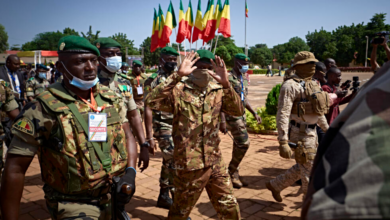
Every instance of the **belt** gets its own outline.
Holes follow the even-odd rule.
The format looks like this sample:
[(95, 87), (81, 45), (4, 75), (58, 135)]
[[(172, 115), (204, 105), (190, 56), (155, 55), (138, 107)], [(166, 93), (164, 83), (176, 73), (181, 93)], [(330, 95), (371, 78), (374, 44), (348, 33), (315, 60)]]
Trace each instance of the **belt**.
[(317, 125), (315, 124), (310, 124), (312, 125), (308, 124), (302, 124), (295, 122), (297, 121), (292, 120), (291, 119), (290, 124), (299, 128), (300, 128), (301, 125), (307, 126), (305, 127), (308, 128), (315, 129)]

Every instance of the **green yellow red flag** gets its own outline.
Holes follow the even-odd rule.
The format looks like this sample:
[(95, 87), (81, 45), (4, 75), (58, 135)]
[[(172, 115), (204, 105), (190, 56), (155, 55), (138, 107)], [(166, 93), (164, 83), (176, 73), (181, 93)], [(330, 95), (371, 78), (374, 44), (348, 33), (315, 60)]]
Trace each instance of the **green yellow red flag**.
[(215, 11), (214, 16), (215, 17), (217, 21), (216, 25), (216, 29), (218, 29), (220, 24), (222, 13), (223, 11), (223, 7), (221, 1), (222, 0), (218, 0), (217, 3)]
[(185, 18), (184, 10), (183, 7), (182, 0), (180, 0), (179, 17), (179, 27), (177, 35), (176, 40), (177, 43), (181, 43), (185, 40), (187, 33), (188, 24)]
[(203, 38), (203, 31), (204, 29), (202, 24), (203, 18), (201, 10), (201, 0), (198, 0), (198, 6), (197, 11), (193, 33), (192, 42), (196, 41)]
[(164, 22), (164, 27), (162, 32), (162, 36), (161, 38), (165, 45), (166, 44), (170, 42), (170, 37), (172, 33), (172, 31), (177, 25), (173, 7), (172, 2), (171, 2), (168, 8), (167, 15), (166, 13), (166, 18)]
[(185, 16), (185, 20), (186, 20), (188, 25), (187, 28), (187, 34), (186, 38), (189, 40), (191, 39), (192, 29), (194, 25), (193, 14), (192, 5), (191, 0), (189, 2), (189, 3), (187, 11)]
[(159, 47), (163, 48), (167, 45), (166, 44), (162, 39), (163, 30), (164, 28), (165, 18), (162, 8), (161, 10), (161, 5), (159, 5), (159, 15), (158, 13), (159, 21), (159, 32), (158, 37)]
[(226, 38), (231, 37), (231, 33), (230, 16), (230, 7), (229, 0), (225, 0), (225, 2), (222, 13), (221, 18), (220, 24), (219, 28), (218, 33), (220, 33)]
[(157, 49), (159, 45), (158, 44), (158, 40), (159, 24), (159, 19), (157, 15), (156, 9), (154, 9), (154, 13), (153, 24), (151, 40), (151, 49), (150, 47), (151, 52), (153, 52)]
[(218, 2), (220, 5), (220, 1), (218, 1), (215, 10), (214, 14), (213, 12), (214, 8), (214, 0), (212, 0), (211, 3), (210, 13), (209, 18), (205, 27), (203, 39), (205, 43), (211, 40), (215, 37), (215, 32), (217, 28), (217, 23), (219, 15), (219, 9)]
[(247, 18), (248, 16), (248, 14), (249, 10), (247, 5), (247, 1), (246, 3), (245, 6), (246, 4), (245, 10), (245, 14)]

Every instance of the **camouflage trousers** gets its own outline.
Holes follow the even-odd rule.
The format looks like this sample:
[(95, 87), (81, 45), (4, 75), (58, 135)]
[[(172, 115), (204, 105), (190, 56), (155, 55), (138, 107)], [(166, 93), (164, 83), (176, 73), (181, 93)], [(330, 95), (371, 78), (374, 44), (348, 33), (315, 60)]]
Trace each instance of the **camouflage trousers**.
[(227, 128), (230, 130), (234, 140), (233, 147), (232, 158), (229, 164), (229, 173), (233, 173), (238, 169), (239, 165), (243, 159), (250, 145), (250, 142), (248, 134), (246, 127), (246, 120), (244, 116), (236, 117), (226, 115)]
[(144, 102), (141, 98), (141, 100), (135, 100), (136, 106), (137, 104), (137, 109), (141, 117), (141, 121), (143, 121), (144, 107)]
[(46, 199), (46, 203), (49, 211), (53, 220), (67, 220), (71, 219), (78, 220), (82, 220), (86, 219), (93, 220), (107, 220), (111, 219), (111, 204), (110, 199), (106, 199), (106, 201), (98, 204), (77, 202), (75, 201), (54, 201)]
[(157, 137), (159, 147), (162, 153), (163, 158), (160, 177), (160, 187), (163, 188), (168, 188), (166, 187), (172, 188), (173, 186), (173, 178), (175, 169), (174, 168), (173, 153), (174, 149), (174, 145), (173, 140), (171, 135), (162, 135)]
[(175, 191), (173, 204), (170, 209), (168, 217), (169, 220), (183, 220), (187, 219), (200, 196), (205, 187), (213, 206), (217, 213), (219, 219), (229, 219), (236, 220), (241, 219), (239, 205), (233, 193), (233, 189), (230, 177), (227, 168), (222, 159), (221, 161), (211, 167), (192, 171), (176, 170), (176, 174), (174, 180)]
[[(307, 191), (311, 171), (313, 164), (313, 159), (303, 164), (296, 164), (285, 172), (284, 174), (278, 175), (275, 179), (271, 180), (271, 184), (276, 190), (281, 191), (294, 183), (300, 179), (301, 179), (302, 183), (302, 189), (305, 196)], [(290, 134), (290, 142), (296, 143), (299, 141), (303, 142), (305, 148), (313, 148), (317, 149), (318, 145), (316, 128), (312, 129), (307, 127), (302, 133), (299, 128), (291, 125)], [(303, 122), (298, 122), (301, 123)]]

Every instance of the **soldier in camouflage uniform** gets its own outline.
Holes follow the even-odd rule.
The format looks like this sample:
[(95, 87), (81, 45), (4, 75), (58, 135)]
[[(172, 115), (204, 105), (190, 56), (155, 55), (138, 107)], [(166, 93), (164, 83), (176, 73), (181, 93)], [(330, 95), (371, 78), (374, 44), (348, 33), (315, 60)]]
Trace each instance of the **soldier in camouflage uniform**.
[(129, 74), (129, 78), (132, 84), (134, 99), (138, 109), (140, 111), (141, 117), (143, 117), (144, 109), (144, 82), (147, 80), (148, 76), (140, 70), (143, 65), (139, 60), (134, 60), (132, 64), (132, 71), (130, 75)]
[(388, 180), (390, 173), (389, 167), (390, 151), (390, 62), (386, 63), (369, 81), (365, 83), (351, 102), (331, 124), (323, 142), (319, 146), (314, 163), (307, 195), (302, 208), (302, 219), (390, 219), (390, 194), (389, 190), (390, 184)]
[(129, 75), (129, 66), (127, 62), (122, 62), (121, 72), (126, 75)]
[(140, 116), (137, 110), (137, 106), (134, 101), (132, 85), (127, 75), (119, 72), (122, 64), (122, 58), (121, 45), (111, 38), (98, 38), (93, 44), (98, 48), (101, 55), (98, 57), (99, 63), (98, 77), (101, 84), (108, 86), (111, 90), (115, 91), (118, 97), (123, 97), (127, 108), (127, 116), (133, 132), (140, 145), (140, 152), (139, 163), (143, 162), (143, 167), (140, 169), (143, 170), (147, 168), (149, 164), (149, 143), (145, 141), (145, 136)]
[(50, 84), (48, 80), (46, 78), (48, 69), (45, 65), (41, 64), (37, 64), (37, 68), (36, 70), (37, 74), (33, 77), (30, 78), (26, 83), (26, 87), (25, 92), (26, 90), (26, 96), (29, 102), (30, 101), (31, 101), (37, 96), (41, 93), (46, 90), (46, 89)]
[[(246, 128), (245, 111), (243, 116), (238, 116), (238, 117), (227, 115), (225, 117), (224, 113), (221, 113), (221, 121), (220, 128), (221, 132), (225, 133), (229, 132), (226, 129), (226, 122), (228, 125), (228, 127), (232, 134), (234, 143), (233, 144), (232, 160), (229, 164), (229, 173), (231, 177), (234, 188), (240, 188), (243, 186), (248, 186), (248, 185), (239, 174), (239, 166), (249, 147), (250, 143), (248, 133)], [(235, 60), (233, 70), (229, 74), (229, 81), (238, 95), (240, 96), (243, 107), (247, 109), (251, 112), (259, 124), (261, 124), (261, 117), (257, 115), (256, 111), (253, 110), (247, 98), (248, 92), (248, 83), (246, 77), (243, 77), (249, 68), (249, 58), (244, 54), (240, 53), (235, 56)]]
[[(240, 219), (240, 210), (236, 199), (233, 194), (233, 189), (226, 165), (224, 164), (219, 146), (220, 141), (219, 134), (219, 120), (221, 111), (233, 116), (243, 115), (244, 110), (239, 97), (229, 83), (227, 71), (223, 61), (219, 57), (215, 57), (217, 64), (209, 62), (214, 59), (214, 55), (208, 50), (198, 50), (199, 58), (194, 59), (195, 53), (189, 53), (183, 61), (177, 73), (173, 73), (167, 80), (152, 90), (146, 99), (146, 104), (153, 109), (174, 113), (172, 134), (174, 138), (175, 149), (173, 154), (176, 172), (174, 178), (175, 191), (173, 204), (170, 209), (168, 220), (186, 219), (195, 205), (204, 188), (206, 189), (212, 204), (217, 212), (219, 219)], [(212, 81), (212, 76), (219, 84)]]
[(312, 53), (305, 51), (296, 54), (294, 60), (294, 66), (295, 74), (286, 80), (282, 85), (280, 92), (278, 104), (278, 110), (276, 118), (277, 124), (280, 156), (290, 159), (292, 154), (288, 141), (298, 144), (295, 150), (295, 159), (297, 163), (283, 174), (280, 175), (266, 183), (266, 187), (271, 191), (273, 196), (276, 201), (281, 202), (280, 192), (301, 178), (302, 182), (302, 189), (304, 194), (306, 194), (311, 170), (318, 145), (316, 129), (317, 124), (325, 133), (328, 129), (328, 125), (324, 114), (329, 110), (329, 97), (327, 93), (321, 90), (318, 84), (312, 77), (314, 74), (317, 60)]
[[(41, 175), (44, 182), (45, 199), (52, 219), (111, 219), (110, 193), (117, 193), (118, 208), (122, 209), (132, 196), (121, 193), (120, 190), (123, 184), (130, 184), (134, 194), (135, 189), (135, 183), (137, 152), (135, 141), (131, 136), (125, 138), (126, 134), (131, 132), (126, 115), (126, 110), (123, 100), (107, 87), (98, 84), (97, 70), (99, 50), (84, 38), (70, 35), (60, 39), (58, 46), (59, 62), (56, 67), (65, 75), (63, 83), (56, 83), (49, 86), (47, 91), (43, 92), (25, 107), (15, 120), (12, 129), (14, 135), (8, 152), (1, 192), (1, 208), (4, 219), (15, 220), (19, 215), (19, 205), (23, 190), (23, 185), (25, 173), (35, 154), (38, 154), (41, 170)], [(87, 140), (93, 137), (88, 134), (89, 115), (89, 113), (101, 112), (106, 113), (106, 142), (91, 142)], [(110, 186), (111, 176), (121, 176), (116, 192), (110, 192)]]
[[(172, 136), (172, 126), (173, 114), (167, 112), (155, 110), (152, 111), (149, 107), (145, 105), (145, 125), (147, 138), (150, 142), (151, 146), (155, 145), (153, 137), (157, 139), (159, 147), (163, 156), (160, 179), (160, 192), (157, 203), (157, 207), (169, 209), (173, 202), (169, 195), (169, 189), (173, 195), (173, 178), (175, 170), (174, 169), (173, 155), (174, 147)], [(161, 69), (146, 80), (144, 84), (145, 91), (145, 95), (144, 97), (160, 84), (164, 82), (173, 72), (177, 64), (177, 57), (179, 54), (176, 50), (171, 47), (166, 47), (161, 50), (160, 65)], [(153, 133), (152, 130), (152, 123), (153, 125)]]

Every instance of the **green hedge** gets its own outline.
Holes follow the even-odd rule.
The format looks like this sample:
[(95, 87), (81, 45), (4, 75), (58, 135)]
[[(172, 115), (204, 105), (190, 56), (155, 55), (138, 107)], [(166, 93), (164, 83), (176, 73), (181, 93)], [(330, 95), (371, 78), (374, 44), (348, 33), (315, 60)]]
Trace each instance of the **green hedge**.
[[(267, 69), (253, 69), (253, 74), (265, 74), (267, 73)], [(279, 70), (277, 69), (272, 69), (273, 74), (278, 74), (279, 72)]]
[(267, 113), (271, 115), (275, 115), (277, 114), (278, 100), (280, 92), (281, 84), (277, 84), (277, 85), (272, 88), (272, 89), (268, 94), (266, 101), (266, 109)]
[(251, 128), (252, 128), (254, 132), (259, 133), (260, 131), (269, 130), (275, 130), (277, 129), (276, 122), (276, 116), (274, 115), (269, 115), (267, 112), (265, 107), (261, 107), (256, 109), (257, 114), (261, 117), (262, 121), (262, 124), (258, 124), (256, 120), (252, 114), (247, 110), (246, 109), (246, 114), (247, 120), (246, 118), (247, 126)]

